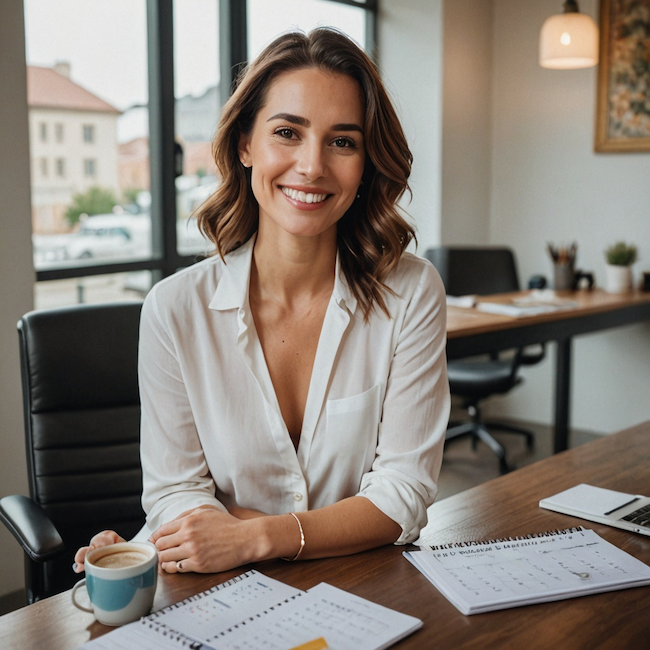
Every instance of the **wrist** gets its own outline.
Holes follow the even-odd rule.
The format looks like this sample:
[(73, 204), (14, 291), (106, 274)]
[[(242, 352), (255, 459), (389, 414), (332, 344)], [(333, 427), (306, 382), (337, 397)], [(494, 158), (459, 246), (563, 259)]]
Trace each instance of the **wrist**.
[(252, 561), (282, 558), (294, 559), (304, 546), (303, 539), (302, 525), (299, 526), (294, 515), (288, 514), (263, 517), (247, 521), (246, 524), (251, 524), (254, 543), (253, 552), (255, 557)]

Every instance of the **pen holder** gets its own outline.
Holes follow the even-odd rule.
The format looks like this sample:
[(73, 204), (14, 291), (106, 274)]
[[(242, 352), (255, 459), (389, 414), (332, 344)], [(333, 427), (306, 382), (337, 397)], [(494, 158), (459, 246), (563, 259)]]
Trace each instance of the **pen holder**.
[(556, 263), (554, 266), (554, 290), (559, 291), (566, 291), (574, 289), (575, 276), (575, 272), (573, 264), (565, 263)]

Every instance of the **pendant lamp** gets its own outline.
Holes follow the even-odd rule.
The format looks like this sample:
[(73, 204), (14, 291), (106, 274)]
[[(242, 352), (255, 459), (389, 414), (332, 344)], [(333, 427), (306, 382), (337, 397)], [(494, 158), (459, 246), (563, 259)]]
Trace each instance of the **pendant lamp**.
[(543, 24), (540, 35), (539, 54), (539, 63), (541, 67), (556, 69), (572, 69), (592, 67), (598, 64), (598, 27), (592, 18), (588, 15), (579, 13), (578, 3), (574, 0), (567, 0), (564, 4), (564, 13), (552, 15)]

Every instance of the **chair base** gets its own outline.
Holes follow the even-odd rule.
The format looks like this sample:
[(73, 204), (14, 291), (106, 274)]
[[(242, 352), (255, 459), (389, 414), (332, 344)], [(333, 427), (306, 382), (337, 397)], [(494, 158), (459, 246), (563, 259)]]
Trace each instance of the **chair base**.
[(505, 449), (490, 433), (483, 425), (479, 423), (470, 422), (468, 423), (460, 424), (447, 429), (445, 439), (448, 441), (469, 435), (472, 435), (472, 445), (475, 450), (476, 444), (476, 440), (480, 440), (486, 444), (495, 454), (499, 459), (499, 467), (501, 475), (507, 473), (511, 470), (507, 462)]

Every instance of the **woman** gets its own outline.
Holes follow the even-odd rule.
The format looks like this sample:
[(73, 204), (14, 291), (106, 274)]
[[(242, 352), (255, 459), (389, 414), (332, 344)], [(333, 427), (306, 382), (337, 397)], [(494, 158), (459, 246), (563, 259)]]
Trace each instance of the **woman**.
[[(337, 31), (326, 28), (280, 36), (248, 68), (222, 114), (213, 149), (221, 180), (219, 189), (200, 211), (199, 224), (219, 253), (155, 285), (143, 306), (139, 365), (142, 414), (143, 505), (147, 514), (146, 533), (157, 546), (162, 569), (169, 572), (216, 572), (268, 558), (303, 559), (349, 554), (385, 544), (414, 542), (426, 520), (426, 509), (435, 498), (449, 405), (445, 358), (445, 318), (443, 285), (430, 264), (404, 251), (415, 234), (394, 205), (407, 188), (411, 155), (398, 120), (372, 62), (354, 43)], [(105, 532), (92, 539), (93, 546), (121, 540), (115, 532)], [(76, 554), (77, 570), (82, 570), (87, 546)]]

